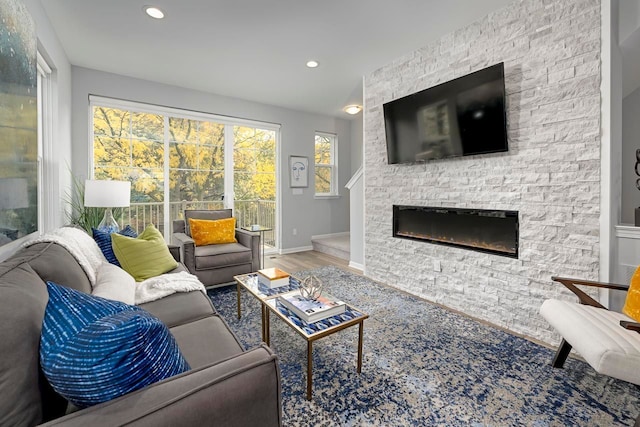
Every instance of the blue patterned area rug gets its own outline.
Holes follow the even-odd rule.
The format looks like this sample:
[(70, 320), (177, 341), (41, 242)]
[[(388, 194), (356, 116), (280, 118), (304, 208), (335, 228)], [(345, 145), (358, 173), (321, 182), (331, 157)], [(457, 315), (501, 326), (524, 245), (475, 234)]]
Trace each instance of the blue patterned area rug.
[[(323, 267), (315, 270), (296, 273), (299, 278), (312, 273), (322, 279), (329, 293), (354, 305), (370, 315), (364, 326), (364, 354), (362, 374), (356, 372), (358, 330), (356, 326), (316, 341), (313, 350), (313, 401), (306, 401), (306, 341), (275, 317), (271, 315), (271, 346), (278, 355), (282, 374), (284, 426), (605, 426), (632, 425), (640, 412), (640, 387), (598, 374), (584, 362), (570, 357), (562, 371), (550, 366), (554, 351), (394, 289), (376, 283), (366, 278), (332, 267)], [(258, 302), (246, 292), (242, 294), (243, 318), (237, 319), (235, 286), (208, 290), (213, 303), (246, 347), (252, 347), (260, 343), (260, 307)]]

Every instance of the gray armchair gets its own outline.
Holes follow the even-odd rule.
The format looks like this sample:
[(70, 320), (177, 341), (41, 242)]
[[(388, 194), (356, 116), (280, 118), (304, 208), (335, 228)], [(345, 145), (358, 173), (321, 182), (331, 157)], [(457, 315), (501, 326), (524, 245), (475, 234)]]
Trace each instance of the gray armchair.
[(190, 232), (188, 218), (197, 219), (213, 220), (233, 217), (231, 208), (221, 210), (184, 210), (185, 220), (173, 220), (172, 244), (179, 246), (182, 262), (192, 274), (196, 275), (205, 286), (219, 285), (233, 281), (233, 276), (257, 271), (260, 267), (259, 249), (260, 239), (259, 234), (236, 229), (236, 238), (239, 243), (234, 243), (200, 246), (196, 246)]

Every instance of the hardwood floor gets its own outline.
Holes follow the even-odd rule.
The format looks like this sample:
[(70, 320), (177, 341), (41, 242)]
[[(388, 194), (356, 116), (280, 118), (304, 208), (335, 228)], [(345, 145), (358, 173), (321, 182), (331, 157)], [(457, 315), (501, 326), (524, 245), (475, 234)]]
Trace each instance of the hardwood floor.
[(265, 268), (275, 267), (287, 272), (292, 273), (303, 270), (308, 270), (324, 266), (333, 265), (357, 274), (361, 274), (361, 271), (348, 267), (348, 261), (319, 252), (313, 251), (306, 251), (287, 255), (267, 254), (265, 257)]

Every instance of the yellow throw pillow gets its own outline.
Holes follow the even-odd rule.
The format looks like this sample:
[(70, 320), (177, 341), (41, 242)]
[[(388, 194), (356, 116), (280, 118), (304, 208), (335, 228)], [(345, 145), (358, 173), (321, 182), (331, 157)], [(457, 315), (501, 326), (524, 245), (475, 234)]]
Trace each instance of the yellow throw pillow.
[(112, 247), (116, 257), (124, 270), (134, 277), (137, 282), (166, 273), (176, 268), (178, 264), (172, 256), (162, 235), (151, 223), (145, 229), (137, 238), (133, 238), (115, 233), (112, 234)]
[(227, 218), (216, 220), (211, 220), (193, 219), (189, 218), (189, 223), (191, 234), (196, 246), (230, 243), (237, 243), (235, 236), (235, 230), (236, 218)]
[(623, 313), (632, 318), (638, 322), (640, 322), (640, 266), (635, 271), (631, 279), (625, 302), (623, 309)]

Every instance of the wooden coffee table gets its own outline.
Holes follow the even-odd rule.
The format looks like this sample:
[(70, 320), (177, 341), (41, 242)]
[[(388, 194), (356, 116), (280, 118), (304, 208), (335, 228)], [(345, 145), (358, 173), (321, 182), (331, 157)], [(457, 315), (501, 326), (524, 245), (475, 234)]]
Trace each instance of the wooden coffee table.
[(346, 312), (314, 323), (307, 323), (283, 306), (277, 300), (277, 296), (296, 290), (300, 287), (299, 280), (292, 275), (289, 286), (270, 289), (258, 284), (257, 273), (251, 273), (234, 277), (237, 284), (237, 304), (238, 318), (241, 318), (241, 289), (244, 288), (261, 303), (261, 326), (262, 340), (269, 346), (270, 313), (272, 312), (297, 333), (307, 340), (307, 384), (306, 397), (310, 401), (312, 397), (312, 375), (313, 361), (312, 356), (313, 342), (353, 326), (359, 325), (358, 351), (357, 358), (357, 372), (361, 374), (362, 364), (363, 342), (363, 323), (369, 316), (360, 310), (348, 304)]

